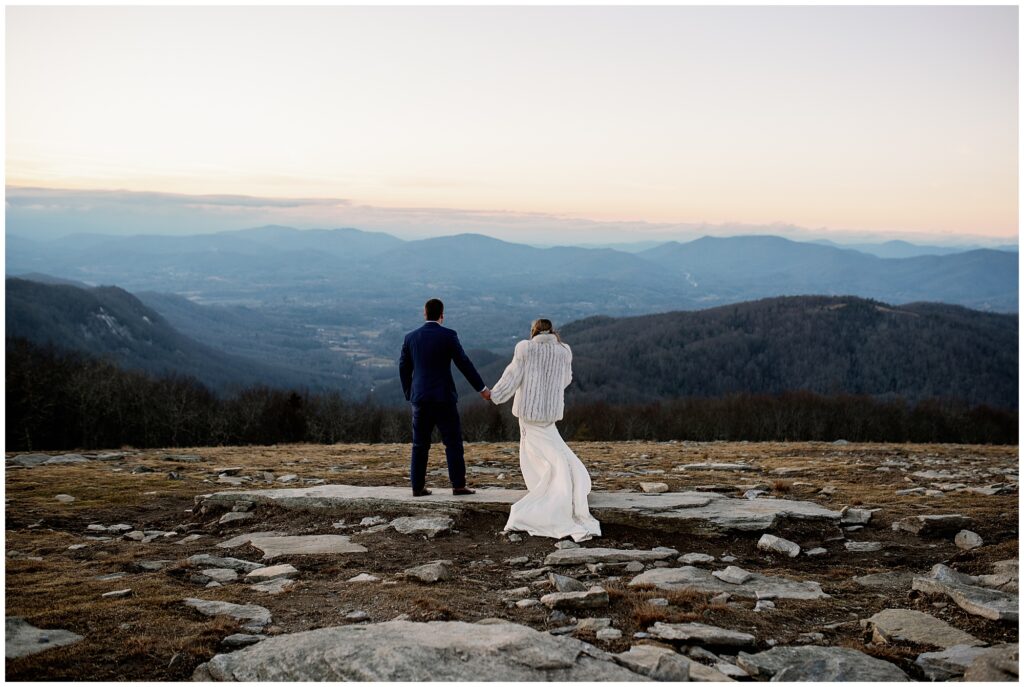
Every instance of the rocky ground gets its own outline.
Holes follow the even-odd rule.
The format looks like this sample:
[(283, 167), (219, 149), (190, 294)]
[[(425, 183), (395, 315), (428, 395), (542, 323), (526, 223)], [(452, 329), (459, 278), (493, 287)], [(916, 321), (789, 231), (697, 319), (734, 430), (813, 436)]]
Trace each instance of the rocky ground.
[(501, 533), (508, 505), (522, 486), (514, 444), (467, 444), (470, 482), (481, 494), (462, 501), (447, 496), (442, 451), (434, 447), (429, 501), (405, 497), (408, 446), (385, 445), (289, 446), (6, 456), (6, 678), (17, 680), (347, 679), (364, 680), (839, 680), (1017, 679), (1018, 452), (1017, 447), (798, 443), (631, 443), (574, 444), (593, 476), (592, 508), (604, 527), (604, 537), (580, 544)]

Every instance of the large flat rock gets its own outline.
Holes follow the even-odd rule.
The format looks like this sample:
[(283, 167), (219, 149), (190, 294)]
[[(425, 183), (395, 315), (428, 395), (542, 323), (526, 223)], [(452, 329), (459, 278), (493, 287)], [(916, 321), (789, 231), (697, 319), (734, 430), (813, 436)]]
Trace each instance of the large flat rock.
[(853, 649), (840, 647), (802, 646), (795, 647), (783, 646), (754, 654), (738, 653), (737, 664), (756, 679), (785, 682), (790, 681), (843, 682), (847, 681), (880, 682), (909, 681), (908, 676), (895, 665)]
[(195, 680), (246, 681), (358, 681), (363, 682), (478, 681), (643, 681), (649, 679), (617, 664), (610, 655), (576, 639), (555, 636), (512, 623), (482, 625), (460, 622), (426, 622), (391, 621), (384, 623), (331, 627), (272, 637), (252, 646), (231, 653), (218, 655), (196, 669)]
[(54, 648), (71, 645), (82, 640), (82, 636), (66, 630), (58, 629), (43, 629), (35, 627), (19, 617), (6, 617), (5, 622), (5, 658), (10, 659), (19, 658), (31, 655)]
[(944, 594), (964, 610), (969, 613), (992, 620), (1016, 624), (1019, 619), (1019, 597), (1014, 594), (969, 584), (977, 578), (958, 573), (942, 564), (936, 564), (927, 576), (915, 577), (912, 585), (914, 590), (932, 594)]
[[(753, 499), (733, 498), (710, 492), (681, 492), (654, 494), (630, 492), (592, 492), (589, 497), (590, 510), (601, 520), (612, 523), (658, 522), (673, 528), (689, 525), (699, 529), (758, 531), (771, 529), (784, 519), (809, 520), (838, 523), (842, 515), (816, 503), (781, 499)], [(430, 496), (414, 498), (405, 487), (376, 487), (330, 484), (304, 488), (224, 491), (196, 497), (197, 505), (218, 503), (228, 505), (238, 501), (275, 504), (283, 507), (308, 510), (353, 506), (372, 507), (414, 506), (418, 508), (450, 507), (507, 512), (509, 506), (524, 496), (526, 491), (502, 489), (479, 489), (472, 495), (454, 496), (449, 491), (438, 489)]]
[(928, 644), (947, 649), (958, 645), (973, 646), (981, 646), (985, 643), (969, 634), (945, 622), (926, 613), (908, 609), (886, 609), (867, 619), (867, 624), (872, 627), (874, 640), (880, 643), (897, 643)]
[(812, 600), (830, 598), (815, 581), (797, 581), (786, 578), (754, 574), (741, 584), (734, 584), (721, 580), (708, 571), (690, 566), (684, 566), (679, 568), (657, 568), (646, 571), (633, 578), (629, 583), (631, 587), (652, 585), (658, 589), (712, 593), (728, 592), (735, 596), (747, 598), (770, 598)]

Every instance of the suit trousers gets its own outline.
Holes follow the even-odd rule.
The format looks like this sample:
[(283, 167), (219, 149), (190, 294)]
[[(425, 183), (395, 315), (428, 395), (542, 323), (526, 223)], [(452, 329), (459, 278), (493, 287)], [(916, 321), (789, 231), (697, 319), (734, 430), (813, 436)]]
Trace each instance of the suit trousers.
[(410, 476), (413, 491), (418, 492), (425, 487), (427, 464), (434, 426), (438, 428), (445, 447), (449, 478), (453, 488), (466, 487), (466, 473), (461, 423), (456, 402), (442, 401), (424, 401), (412, 404), (413, 437)]

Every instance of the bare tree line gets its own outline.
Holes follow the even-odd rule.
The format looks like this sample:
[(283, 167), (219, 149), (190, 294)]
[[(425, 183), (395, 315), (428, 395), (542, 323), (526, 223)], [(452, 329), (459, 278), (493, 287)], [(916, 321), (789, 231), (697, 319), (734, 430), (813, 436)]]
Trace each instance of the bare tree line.
[[(118, 448), (126, 445), (141, 448), (211, 445), (262, 445), (280, 443), (410, 442), (409, 409), (349, 399), (338, 393), (312, 393), (251, 386), (227, 396), (217, 396), (193, 378), (177, 376), (156, 378), (83, 355), (41, 348), (22, 340), (7, 340), (6, 402), (8, 451)], [(822, 395), (804, 391), (790, 391), (774, 394), (734, 394), (710, 398), (684, 398), (645, 404), (570, 403), (559, 427), (568, 441), (672, 440), (831, 441), (925, 442), (1017, 444), (1018, 436), (1017, 411), (970, 405), (953, 399), (932, 399), (911, 403), (901, 400), (878, 400), (866, 395)], [(518, 441), (518, 423), (509, 410), (471, 399), (462, 407), (464, 435), (468, 441)]]

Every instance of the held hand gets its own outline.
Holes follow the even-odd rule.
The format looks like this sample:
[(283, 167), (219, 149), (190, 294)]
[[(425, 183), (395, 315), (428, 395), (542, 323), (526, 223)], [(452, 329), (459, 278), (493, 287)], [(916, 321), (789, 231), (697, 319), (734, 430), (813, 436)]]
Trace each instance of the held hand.
[(484, 399), (489, 401), (490, 399), (491, 401), (491, 392), (490, 390), (485, 388), (484, 390), (480, 392), (480, 396)]

